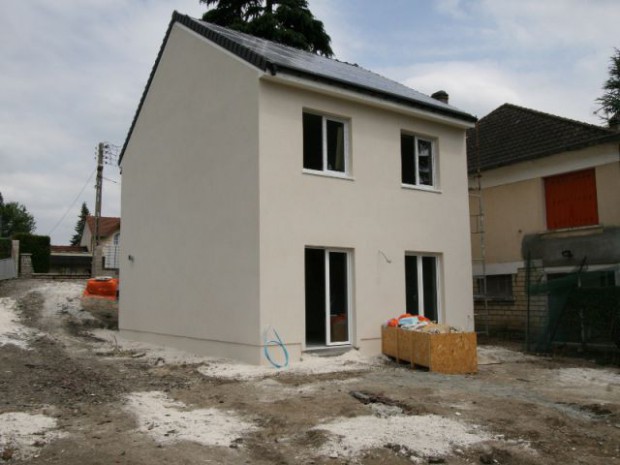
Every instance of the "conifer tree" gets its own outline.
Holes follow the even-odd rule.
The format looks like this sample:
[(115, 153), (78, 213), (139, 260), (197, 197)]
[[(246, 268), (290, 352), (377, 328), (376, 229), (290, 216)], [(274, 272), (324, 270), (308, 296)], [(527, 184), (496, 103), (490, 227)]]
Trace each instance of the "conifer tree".
[(620, 124), (620, 49), (615, 49), (615, 54), (610, 58), (609, 77), (603, 86), (604, 94), (596, 100), (601, 106), (597, 111), (597, 113), (601, 112), (603, 114), (602, 118), (611, 126), (614, 124)]
[(80, 213), (78, 221), (75, 227), (75, 233), (72, 238), (70, 244), (73, 246), (79, 246), (81, 242), (83, 232), (86, 221), (86, 217), (90, 215), (90, 213), (85, 201), (83, 202)]

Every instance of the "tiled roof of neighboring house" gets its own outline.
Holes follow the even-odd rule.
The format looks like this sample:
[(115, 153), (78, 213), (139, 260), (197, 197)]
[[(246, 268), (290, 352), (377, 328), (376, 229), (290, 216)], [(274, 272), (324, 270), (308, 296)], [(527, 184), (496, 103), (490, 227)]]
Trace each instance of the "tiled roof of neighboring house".
[(52, 254), (57, 253), (87, 253), (88, 251), (87, 247), (78, 246), (64, 245), (51, 245), (50, 250)]
[(478, 168), (483, 171), (572, 150), (576, 150), (590, 146), (620, 140), (620, 133), (606, 128), (569, 119), (506, 103), (479, 120), (476, 128), (472, 128), (467, 131), (467, 146), (468, 168), (469, 173), (476, 172)]
[(361, 93), (370, 96), (380, 98), (471, 123), (475, 122), (477, 118), (459, 109), (359, 66), (307, 52), (192, 18), (175, 11), (152, 71), (146, 86), (120, 156), (121, 160), (161, 57), (173, 24), (178, 22), (258, 68), (273, 75), (281, 73), (305, 78)]
[[(121, 218), (117, 217), (100, 217), (99, 222), (99, 237), (106, 237), (119, 230), (121, 226)], [(95, 228), (95, 216), (87, 216), (86, 220), (89, 228), (92, 234), (94, 234)]]

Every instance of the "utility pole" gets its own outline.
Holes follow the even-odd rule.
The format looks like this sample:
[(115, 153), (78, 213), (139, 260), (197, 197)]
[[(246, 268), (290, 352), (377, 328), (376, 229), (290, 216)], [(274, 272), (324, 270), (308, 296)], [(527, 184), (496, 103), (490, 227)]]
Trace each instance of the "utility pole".
[(102, 142), (98, 144), (97, 157), (96, 193), (95, 214), (95, 224), (94, 233), (91, 239), (92, 263), (92, 273), (95, 274), (96, 270), (96, 249), (99, 244), (99, 223), (101, 215), (102, 191), (104, 160), (104, 154), (105, 144)]

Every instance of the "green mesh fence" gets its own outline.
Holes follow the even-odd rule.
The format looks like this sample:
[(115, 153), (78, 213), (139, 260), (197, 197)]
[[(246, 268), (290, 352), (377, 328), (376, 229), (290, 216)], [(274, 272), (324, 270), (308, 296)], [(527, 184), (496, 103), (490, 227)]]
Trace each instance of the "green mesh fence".
[(533, 343), (535, 351), (544, 352), (549, 351), (554, 343), (573, 343), (582, 344), (585, 348), (589, 345), (606, 345), (617, 344), (620, 348), (620, 288), (615, 278), (615, 269), (591, 271), (581, 271), (565, 274), (548, 275), (545, 282), (529, 283), (530, 295), (546, 294), (548, 301), (547, 319), (543, 329)]

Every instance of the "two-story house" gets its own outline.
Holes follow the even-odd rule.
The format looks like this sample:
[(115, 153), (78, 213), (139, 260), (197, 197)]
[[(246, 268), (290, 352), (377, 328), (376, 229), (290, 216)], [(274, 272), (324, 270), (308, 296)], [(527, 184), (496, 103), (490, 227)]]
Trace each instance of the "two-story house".
[(469, 245), (465, 132), (477, 119), (457, 108), (354, 65), (300, 51), (175, 13), (147, 84), (121, 154), (123, 230), (119, 327), (122, 333), (136, 339), (167, 344), (199, 352), (261, 363), (266, 329), (275, 328), (295, 361), (304, 351), (337, 346), (356, 347), (366, 353), (380, 353), (380, 326), (389, 318), (409, 310), (471, 331), (473, 327), (470, 250)]
[(467, 147), (470, 181), (472, 224), (472, 251), (475, 282), (476, 330), (522, 336), (527, 332), (531, 340), (547, 337), (543, 332), (555, 331), (548, 312), (548, 297), (543, 294), (530, 295), (528, 300), (526, 278), (532, 285), (578, 271), (601, 271), (607, 285), (620, 285), (620, 133), (617, 129), (597, 126), (506, 103), (480, 120), (476, 128), (467, 131)]

